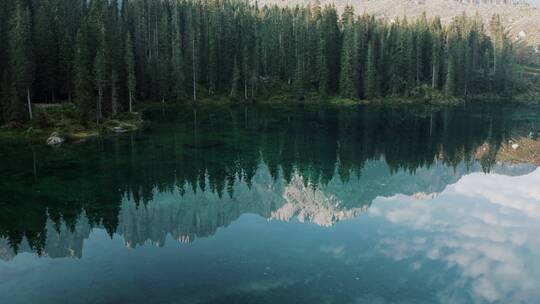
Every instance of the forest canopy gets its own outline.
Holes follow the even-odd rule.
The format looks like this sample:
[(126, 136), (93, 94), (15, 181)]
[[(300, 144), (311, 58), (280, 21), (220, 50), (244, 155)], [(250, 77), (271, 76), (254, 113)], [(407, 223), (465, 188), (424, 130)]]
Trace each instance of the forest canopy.
[(355, 15), (353, 7), (346, 7), (341, 16), (333, 5), (314, 4), (303, 7), (260, 6), (256, 3), (231, 0), (68, 0), (2, 0), (0, 4), (0, 72), (1, 119), (5, 122), (32, 119), (32, 102), (47, 103), (70, 102), (77, 104), (81, 121), (97, 121), (133, 110), (136, 100), (175, 102), (197, 101), (202, 96), (226, 96), (238, 101), (253, 101), (286, 88), (302, 99), (311, 92), (324, 96), (339, 96), (352, 99), (368, 99), (392, 96), (409, 97), (429, 90), (445, 96), (465, 97), (471, 94), (504, 94), (512, 91), (512, 44), (505, 34), (500, 16), (494, 15), (489, 25), (484, 25), (479, 17), (457, 16), (446, 26), (437, 18), (429, 19), (424, 15), (413, 21), (405, 19), (385, 20), (368, 15)]

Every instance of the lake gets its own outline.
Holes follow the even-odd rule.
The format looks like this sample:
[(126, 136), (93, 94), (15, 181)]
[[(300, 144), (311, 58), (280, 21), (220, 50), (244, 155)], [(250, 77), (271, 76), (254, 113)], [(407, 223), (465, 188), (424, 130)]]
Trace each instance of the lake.
[(393, 107), (371, 106), (337, 107), (259, 105), (251, 106), (178, 107), (149, 110), (144, 114), (149, 126), (139, 133), (104, 137), (54, 148), (24, 144), (2, 144), (0, 150), (0, 303), (456, 303), (540, 303), (540, 170), (531, 164), (513, 164), (497, 161), (496, 150), (510, 139), (540, 127), (540, 109), (510, 106), (474, 105), (445, 108), (422, 106)]

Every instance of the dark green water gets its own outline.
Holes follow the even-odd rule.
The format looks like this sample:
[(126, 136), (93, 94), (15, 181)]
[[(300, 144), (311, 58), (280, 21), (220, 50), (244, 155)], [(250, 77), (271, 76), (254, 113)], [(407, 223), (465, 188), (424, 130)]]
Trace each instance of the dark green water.
[[(503, 142), (540, 126), (540, 109), (492, 106), (440, 109), (417, 107), (371, 107), (307, 108), (259, 106), (243, 107), (156, 109), (145, 114), (150, 126), (140, 133), (89, 140), (56, 148), (11, 144), (0, 144), (0, 303), (540, 303), (540, 170), (529, 164), (503, 164), (495, 162), (493, 153)], [(493, 150), (477, 160), (476, 153), (484, 142)]]

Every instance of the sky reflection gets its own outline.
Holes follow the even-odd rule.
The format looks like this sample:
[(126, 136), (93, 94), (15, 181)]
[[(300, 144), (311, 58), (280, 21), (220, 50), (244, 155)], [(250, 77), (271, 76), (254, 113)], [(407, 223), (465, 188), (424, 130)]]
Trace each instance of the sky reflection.
[(388, 198), (377, 198), (368, 213), (373, 217), (381, 217), (407, 231), (405, 235), (390, 235), (380, 232), (377, 248), (379, 252), (395, 260), (407, 260), (414, 264), (414, 268), (421, 268), (427, 259), (445, 262), (448, 268), (454, 268), (460, 271), (460, 279), (453, 283), (454, 288), (468, 287), (479, 301), (510, 303), (531, 303), (532, 299), (540, 299), (540, 264), (537, 260), (540, 251), (540, 169), (529, 174), (515, 177), (492, 174), (473, 173), (465, 176), (456, 183), (447, 187), (445, 191), (435, 198), (426, 200), (418, 200), (413, 196), (396, 195)]

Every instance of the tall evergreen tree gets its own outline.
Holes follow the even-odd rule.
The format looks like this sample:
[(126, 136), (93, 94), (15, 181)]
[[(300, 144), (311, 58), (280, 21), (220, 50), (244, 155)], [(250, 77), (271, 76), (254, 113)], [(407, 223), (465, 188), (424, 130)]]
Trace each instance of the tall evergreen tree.
[(435, 18), (431, 24), (432, 46), (431, 54), (432, 60), (432, 79), (431, 84), (432, 88), (439, 88), (441, 68), (443, 55), (442, 52), (443, 48), (442, 47), (442, 27), (441, 22), (439, 18)]
[(105, 45), (104, 30), (103, 30), (100, 38), (97, 52), (96, 56), (94, 60), (94, 80), (96, 88), (98, 92), (98, 96), (96, 106), (96, 123), (99, 124), (102, 119), (103, 115), (102, 106), (103, 108), (103, 100), (104, 88), (107, 82), (106, 77), (106, 72), (105, 49)]
[(74, 67), (76, 75), (75, 90), (76, 88), (76, 100), (78, 105), (82, 122), (89, 122), (93, 111), (93, 99), (94, 99), (91, 68), (92, 64), (92, 56), (91, 56), (88, 44), (88, 28), (84, 22), (77, 35), (76, 42), (76, 50)]
[(23, 115), (22, 110), (24, 107), (24, 100), (26, 100), (28, 116), (31, 120), (33, 116), (31, 98), (31, 90), (34, 79), (34, 59), (32, 42), (31, 37), (31, 22), (30, 11), (28, 7), (23, 7), (19, 2), (16, 6), (12, 22), (12, 28), (10, 34), (10, 65), (12, 69), (15, 94), (12, 98), (11, 111), (13, 120), (23, 120)]
[(235, 57), (234, 64), (231, 80), (231, 86), (230, 97), (237, 99), (239, 95), (239, 89), (241, 77), (241, 74), (240, 69), (238, 65), (238, 61)]
[(369, 44), (368, 49), (367, 56), (367, 60), (366, 77), (365, 75), (366, 82), (366, 86), (365, 90), (367, 98), (374, 98), (377, 93), (377, 86), (376, 82), (377, 78), (376, 71), (376, 45), (374, 39), (372, 39)]
[(453, 96), (456, 92), (457, 63), (459, 37), (457, 28), (453, 27), (449, 31), (447, 39), (446, 49), (447, 65), (446, 71), (445, 90), (445, 94), (448, 96)]
[(132, 113), (133, 109), (134, 96), (136, 92), (136, 84), (135, 63), (135, 59), (133, 49), (133, 44), (130, 32), (128, 32), (126, 39), (125, 54), (125, 63), (127, 78), (127, 83), (129, 103), (129, 112)]
[(342, 19), (343, 27), (343, 41), (341, 59), (340, 91), (341, 96), (354, 99), (357, 98), (356, 79), (355, 68), (357, 64), (356, 57), (355, 37), (354, 16), (354, 11), (352, 6), (346, 6)]

